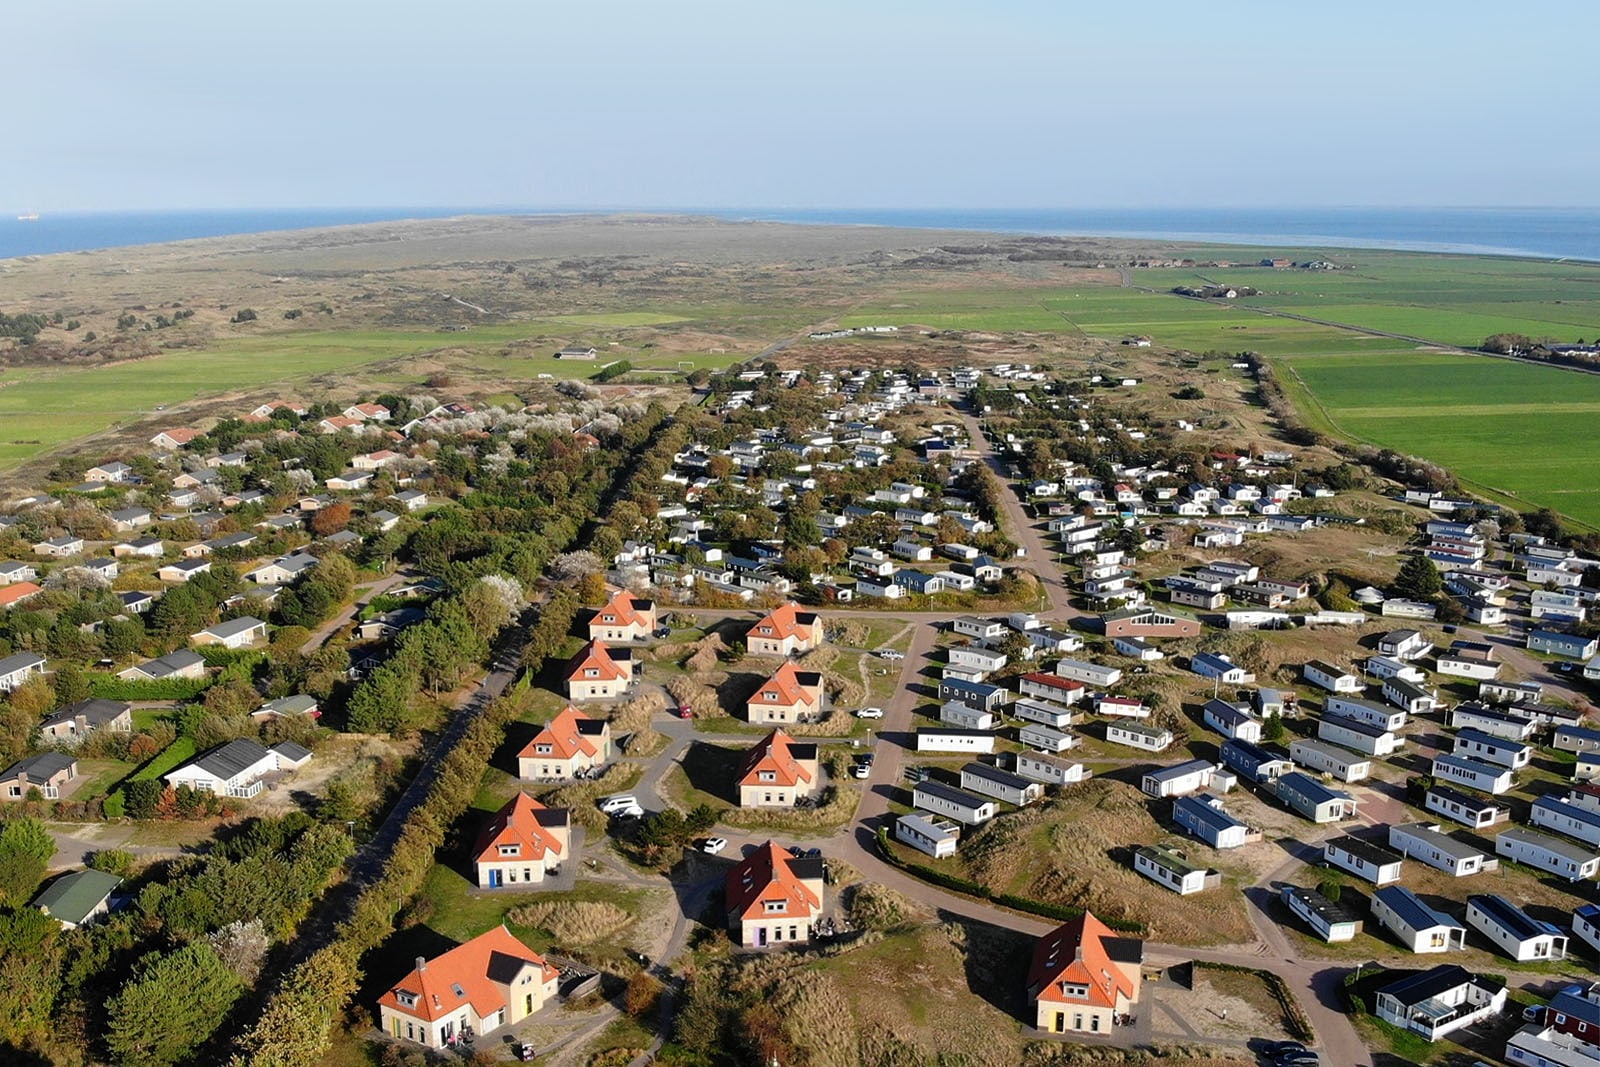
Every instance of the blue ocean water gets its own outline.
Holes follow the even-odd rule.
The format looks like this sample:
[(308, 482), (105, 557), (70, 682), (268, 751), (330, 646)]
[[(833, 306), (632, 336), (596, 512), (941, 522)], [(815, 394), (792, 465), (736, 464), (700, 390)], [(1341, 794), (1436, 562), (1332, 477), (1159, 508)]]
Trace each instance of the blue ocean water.
[[(799, 209), (733, 210), (700, 208), (683, 210), (733, 219), (761, 219), (802, 223), (868, 225), (1062, 235), (1111, 236), (1262, 246), (1311, 247), (1364, 247), (1510, 255), (1600, 261), (1600, 209), (1455, 208), (1157, 209), (919, 210), (897, 209)], [(129, 246), (197, 238), (414, 218), (435, 218), (467, 214), (548, 213), (540, 209), (425, 208), (42, 214), (37, 221), (18, 221), (9, 213), (0, 218), (0, 258)]]

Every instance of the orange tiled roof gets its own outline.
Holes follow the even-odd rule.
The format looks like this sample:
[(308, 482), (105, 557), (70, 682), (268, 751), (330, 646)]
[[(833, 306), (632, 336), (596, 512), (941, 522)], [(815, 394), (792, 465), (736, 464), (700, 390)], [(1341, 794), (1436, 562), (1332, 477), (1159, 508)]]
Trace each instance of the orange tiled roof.
[(634, 606), (638, 603), (648, 604), (651, 602), (638, 599), (626, 590), (619, 590), (596, 614), (594, 621), (610, 626), (626, 626), (630, 625), (645, 626), (649, 623)]
[(578, 726), (579, 720), (591, 720), (590, 716), (569, 705), (538, 733), (533, 740), (519, 752), (519, 758), (533, 758), (536, 754), (536, 746), (549, 743), (553, 749), (553, 757), (561, 759), (570, 759), (580, 753), (593, 757), (597, 751), (596, 746), (581, 733)]
[(180, 444), (186, 444), (201, 435), (199, 430), (187, 428), (175, 428), (162, 431), (155, 436), (165, 436)]
[[(821, 900), (791, 871), (789, 857), (768, 840), (727, 874), (725, 894), (728, 910), (744, 918), (778, 917), (807, 918), (821, 908)], [(768, 901), (782, 903), (782, 909), (767, 910)]]
[[(740, 785), (751, 784), (772, 784), (786, 787), (813, 780), (813, 776), (793, 755), (790, 748), (792, 740), (782, 729), (775, 729), (749, 751), (737, 780)], [(775, 778), (774, 782), (760, 782), (757, 776), (760, 771), (774, 771)]]
[(0, 607), (8, 607), (42, 591), (42, 587), (32, 581), (21, 581), (0, 588)]
[[(1028, 983), (1029, 989), (1037, 989), (1039, 1000), (1058, 1002), (1085, 1002), (1094, 1006), (1116, 1008), (1118, 992), (1131, 1000), (1135, 994), (1132, 980), (1111, 960), (1103, 941), (1116, 935), (1089, 912), (1042, 937), (1036, 946)], [(1084, 996), (1069, 996), (1062, 989), (1063, 983), (1087, 986)]]
[[(802, 704), (809, 705), (817, 703), (817, 697), (802, 680), (800, 671), (793, 662), (786, 662), (765, 682), (750, 699), (749, 703), (766, 707), (794, 707)], [(815, 672), (804, 672), (816, 677)], [(768, 699), (768, 693), (773, 694), (773, 699)]]
[[(380, 1005), (430, 1022), (450, 1015), (469, 1002), (480, 1018), (491, 1016), (507, 1004), (496, 978), (508, 981), (522, 963), (529, 963), (542, 970), (541, 981), (550, 981), (560, 973), (539, 955), (520, 942), (503, 925), (486, 932), (426, 963), (424, 967), (414, 970), (379, 998)], [(414, 1006), (403, 1005), (397, 994), (402, 992), (416, 994)]]
[(325, 417), (320, 424), (338, 429), (344, 429), (356, 427), (362, 424), (361, 420), (347, 417), (342, 415)]
[(789, 636), (810, 639), (816, 622), (815, 613), (800, 611), (797, 604), (789, 601), (756, 622), (749, 632), (750, 636), (781, 640)]
[(563, 853), (562, 843), (541, 823), (539, 813), (552, 810), (520, 790), (493, 818), (479, 835), (474, 853), (480, 862), (499, 860), (499, 848), (505, 844), (521, 846), (517, 859), (542, 859), (547, 852), (559, 857)]
[(631, 676), (631, 668), (620, 665), (611, 658), (607, 646), (597, 640), (590, 640), (570, 662), (564, 676), (567, 681), (586, 679), (584, 671), (589, 668), (597, 668), (600, 673), (594, 677), (603, 680), (628, 680)]

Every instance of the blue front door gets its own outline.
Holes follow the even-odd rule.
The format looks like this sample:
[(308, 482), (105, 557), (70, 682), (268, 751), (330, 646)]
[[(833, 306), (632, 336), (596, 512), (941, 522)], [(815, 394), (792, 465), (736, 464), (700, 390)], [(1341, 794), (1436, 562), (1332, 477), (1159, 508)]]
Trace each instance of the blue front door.
[(502, 882), (502, 872), (497, 869), (491, 869), (490, 874), (490, 888), (497, 888), (501, 886)]

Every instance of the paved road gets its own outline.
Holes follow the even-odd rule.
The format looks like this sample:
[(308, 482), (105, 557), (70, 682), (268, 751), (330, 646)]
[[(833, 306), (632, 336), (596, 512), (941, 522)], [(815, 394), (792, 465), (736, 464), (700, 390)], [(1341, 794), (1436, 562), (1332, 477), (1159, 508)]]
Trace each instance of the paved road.
[(323, 645), (332, 635), (351, 622), (362, 609), (373, 600), (401, 582), (414, 576), (402, 571), (398, 571), (365, 588), (363, 593), (353, 601), (350, 606), (317, 628), (300, 648), (302, 655), (310, 655)]

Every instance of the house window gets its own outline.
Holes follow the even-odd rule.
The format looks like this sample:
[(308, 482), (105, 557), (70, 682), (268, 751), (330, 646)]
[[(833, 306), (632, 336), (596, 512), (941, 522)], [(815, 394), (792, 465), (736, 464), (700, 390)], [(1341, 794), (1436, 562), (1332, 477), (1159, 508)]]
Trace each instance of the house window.
[(600, 672), (598, 668), (585, 668), (584, 672), (585, 676), (591, 678), (598, 677)]
[(764, 901), (765, 911), (769, 913), (778, 913), (785, 910), (785, 905), (783, 901)]
[(499, 846), (499, 854), (502, 856), (515, 856), (519, 854), (520, 850), (520, 846), (515, 843), (510, 845), (503, 845)]
[(547, 756), (553, 754), (553, 746), (550, 744), (537, 744), (535, 750), (537, 755), (543, 755)]
[(527, 883), (532, 881), (530, 868), (523, 868), (523, 880)]
[(764, 770), (759, 772), (759, 780), (766, 782), (775, 781), (775, 772)]

